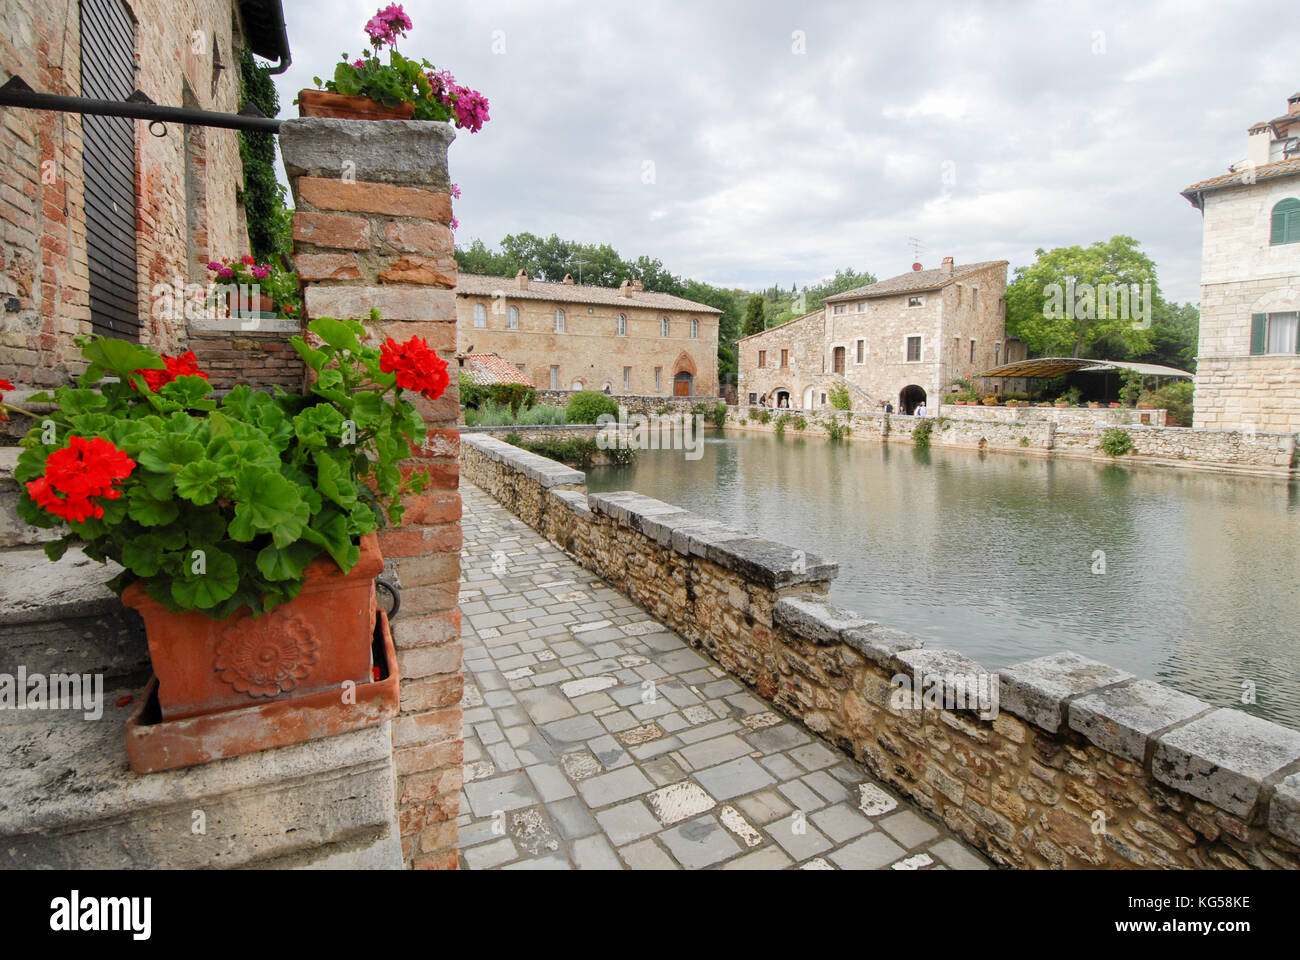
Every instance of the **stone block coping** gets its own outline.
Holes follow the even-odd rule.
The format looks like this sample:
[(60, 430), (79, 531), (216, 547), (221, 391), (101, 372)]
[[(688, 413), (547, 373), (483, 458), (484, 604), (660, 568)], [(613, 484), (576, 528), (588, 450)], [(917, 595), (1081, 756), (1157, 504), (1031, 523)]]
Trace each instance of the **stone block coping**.
[[(999, 709), (1055, 736), (1072, 730), (1100, 750), (1142, 767), (1159, 782), (1244, 819), (1259, 818), (1275, 836), (1300, 844), (1300, 732), (1234, 709), (1217, 709), (1197, 698), (1068, 650), (998, 669)], [(586, 496), (573, 489), (553, 493), (573, 510), (601, 513), (683, 555), (703, 557), (775, 591), (790, 584), (830, 581), (838, 572), (837, 563), (808, 555), (802, 560), (803, 574), (791, 560), (803, 554), (785, 545), (737, 533), (718, 522), (631, 491)], [(944, 696), (972, 697), (967, 678), (989, 674), (985, 667), (955, 651), (926, 648), (924, 640), (874, 622), (815, 593), (781, 597), (773, 606), (773, 622), (798, 638), (821, 647), (840, 642), (884, 669), (915, 679), (941, 677)], [(466, 436), (463, 443), (502, 463), (550, 477), (564, 469), (575, 486), (586, 482), (583, 473), (552, 464), (548, 473), (536, 465), (537, 458), (487, 436)]]
[(346, 174), (361, 182), (417, 184), (442, 192), (449, 190), (447, 151), (456, 134), (451, 124), (409, 120), (360, 120), (325, 118), (293, 118), (282, 121), (278, 139), (286, 170), (291, 180), (304, 176), (338, 178)]

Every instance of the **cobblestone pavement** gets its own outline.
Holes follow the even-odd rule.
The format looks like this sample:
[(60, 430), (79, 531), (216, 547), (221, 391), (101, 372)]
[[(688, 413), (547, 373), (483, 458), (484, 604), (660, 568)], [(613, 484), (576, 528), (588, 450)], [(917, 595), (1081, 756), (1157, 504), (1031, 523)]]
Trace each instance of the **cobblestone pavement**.
[(464, 780), (460, 822), (460, 865), (472, 869), (668, 869), (717, 867), (728, 869), (988, 868), (987, 861), (917, 809), (880, 787), (861, 766), (779, 715), (725, 672), (600, 579), (576, 564), (477, 488), (462, 480), (465, 540), (461, 594), (465, 665)]

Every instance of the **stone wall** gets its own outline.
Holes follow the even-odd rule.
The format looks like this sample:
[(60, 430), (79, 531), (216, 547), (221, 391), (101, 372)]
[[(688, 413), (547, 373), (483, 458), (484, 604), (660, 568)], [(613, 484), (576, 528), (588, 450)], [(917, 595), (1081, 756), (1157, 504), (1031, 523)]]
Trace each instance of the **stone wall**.
[[(462, 440), (462, 472), (532, 527), (626, 594), (784, 712), (847, 753), (1003, 866), (1028, 868), (1300, 868), (1300, 734), (1231, 709), (1222, 709), (1071, 652), (1060, 653), (991, 672), (954, 651), (925, 648), (921, 641), (830, 603), (824, 596), (837, 565), (793, 548), (740, 533), (681, 509), (631, 492), (587, 496), (584, 474), (479, 434)], [(997, 691), (997, 698), (976, 702), (978, 690)]]
[[(279, 142), (296, 204), (293, 229), (306, 315), (364, 319), (377, 308), (380, 320), (370, 327), (372, 342), (421, 336), (455, 370), (456, 318), (447, 149), (455, 134), (447, 124), (407, 121), (295, 119), (283, 123)], [(455, 869), (463, 752), (461, 703), (463, 679), (458, 601), (462, 536), (458, 470), (458, 381), (453, 374), (448, 390), (436, 403), (415, 399), (428, 429), (427, 441), (402, 466), (403, 471), (426, 470), (433, 481), (428, 491), (408, 499), (402, 527), (381, 532), (380, 547), (402, 590), (402, 609), (392, 628), (401, 678), (400, 712), (391, 728), (402, 851), (408, 866)]]
[[(1105, 426), (1063, 426), (1048, 420), (995, 420), (949, 416), (922, 418), (892, 414), (823, 411), (815, 412), (766, 410), (770, 421), (765, 424), (759, 420), (764, 410), (744, 406), (729, 409), (725, 429), (773, 433), (782, 414), (788, 416), (784, 434), (829, 437), (828, 426), (833, 420), (850, 429), (848, 440), (913, 443), (913, 432), (924, 422), (930, 422), (930, 446), (1074, 457), (1102, 461), (1204, 469), (1283, 477), (1297, 476), (1297, 435), (1289, 433), (1199, 430), (1187, 428), (1128, 425), (1122, 427), (1132, 439), (1136, 450), (1115, 460), (1098, 448)], [(805, 429), (796, 427), (801, 418)]]
[[(81, 114), (6, 108), (0, 128), (0, 152), (6, 159), (0, 174), (0, 303), (0, 375), (22, 387), (64, 384), (84, 368), (72, 337), (91, 331), (85, 213)], [(236, 131), (168, 125), (167, 137), (149, 136), (146, 121), (135, 121), (136, 252), (141, 341), (168, 354), (184, 349), (185, 318), (153, 308), (153, 287), (208, 278), (203, 266), (209, 259), (246, 253), (247, 242), (243, 208), (236, 197), (243, 178)], [(130, 0), (126, 4), (136, 22), (137, 86), (156, 103), (229, 112), (238, 111), (240, 28), (232, 4), (218, 0)], [(8, 0), (0, 9), (0, 83), (16, 73), (38, 92), (81, 96), (79, 6), (70, 0)], [(215, 40), (226, 68), (214, 74), (212, 46)]]
[[(678, 398), (669, 396), (649, 395), (627, 395), (615, 393), (611, 396), (616, 402), (627, 409), (629, 414), (638, 414), (647, 415), (660, 412), (677, 414), (693, 412), (695, 408), (702, 405), (712, 409), (715, 404), (722, 402), (722, 398), (717, 396), (697, 396)], [(558, 391), (537, 390), (537, 402), (566, 408), (575, 391), (562, 390)]]
[(1167, 422), (1167, 410), (1148, 410), (1129, 407), (1043, 406), (1012, 406), (959, 405), (946, 403), (936, 412), (941, 416), (952, 418), (1013, 423), (1038, 422), (1053, 422), (1059, 425), (1085, 428), (1133, 425), (1165, 426)]

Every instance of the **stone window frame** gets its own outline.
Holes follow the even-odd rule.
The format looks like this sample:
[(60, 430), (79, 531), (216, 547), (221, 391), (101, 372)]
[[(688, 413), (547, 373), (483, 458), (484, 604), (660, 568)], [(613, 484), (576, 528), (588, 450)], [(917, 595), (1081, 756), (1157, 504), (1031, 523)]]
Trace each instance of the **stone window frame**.
[(854, 365), (866, 365), (868, 356), (867, 343), (866, 338), (857, 338), (855, 341), (855, 358)]
[(758, 350), (757, 367), (760, 368), (766, 368), (766, 350)]
[(507, 307), (507, 322), (506, 326), (507, 330), (514, 330), (516, 331), (520, 329), (520, 312), (518, 306), (511, 305)]
[(627, 317), (625, 313), (618, 313), (616, 320), (616, 334), (619, 336), (627, 336)]
[(924, 296), (917, 295), (919, 296), (909, 296), (908, 298), (907, 307), (911, 308), (924, 306)]
[(561, 308), (557, 308), (554, 313), (554, 333), (566, 333), (566, 312)]
[[(910, 364), (924, 363), (924, 334), (919, 332), (906, 334), (904, 340), (904, 362)], [(914, 360), (909, 359), (909, 349), (910, 341), (914, 339), (918, 340), (918, 358)]]
[(473, 303), (473, 327), (477, 329), (487, 329), (487, 307), (482, 303)]
[(671, 336), (671, 326), (670, 319), (666, 316), (661, 316), (660, 323), (661, 337), (668, 338)]

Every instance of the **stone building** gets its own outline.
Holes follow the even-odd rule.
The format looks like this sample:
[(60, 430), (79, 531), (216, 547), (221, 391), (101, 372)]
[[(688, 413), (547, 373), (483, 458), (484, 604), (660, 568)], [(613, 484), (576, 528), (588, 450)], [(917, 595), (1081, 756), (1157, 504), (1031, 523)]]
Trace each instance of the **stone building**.
[(542, 390), (608, 389), (613, 394), (656, 396), (716, 396), (718, 392), (717, 354), (720, 310), (668, 294), (643, 291), (639, 281), (624, 282), (619, 288), (577, 284), (569, 276), (562, 282), (533, 281), (522, 270), (512, 279), (461, 273), (457, 287), (458, 353), (495, 353), (509, 360)]
[(947, 257), (939, 268), (926, 270), (915, 264), (911, 272), (827, 298), (822, 310), (739, 340), (739, 400), (753, 403), (766, 394), (769, 405), (818, 409), (827, 406), (830, 389), (837, 384), (848, 386), (854, 409), (867, 409), (891, 401), (897, 410), (910, 413), (923, 399), (933, 408), (957, 378), (968, 378), (1008, 360), (1004, 322), (1007, 261), (989, 261), (957, 266)]
[(1289, 97), (1287, 114), (1249, 127), (1246, 159), (1225, 174), (1192, 185), (1181, 194), (1204, 213), (1199, 342), (1194, 408), (1194, 427), (1300, 432), (1300, 92)]
[[(0, 375), (25, 388), (66, 383), (83, 365), (72, 337), (90, 332), (136, 340), (170, 354), (186, 348), (185, 311), (154, 311), (153, 289), (208, 281), (207, 261), (248, 252), (247, 228), (239, 193), (243, 180), (238, 134), (233, 129), (167, 124), (164, 130), (143, 120), (31, 109), (0, 108), (0, 154), (5, 158), (0, 183), (0, 301)], [(16, 77), (37, 93), (122, 101), (139, 89), (156, 104), (232, 113), (239, 111), (241, 49), (287, 66), (289, 53), (278, 0), (4, 0), (0, 16), (0, 83)]]

